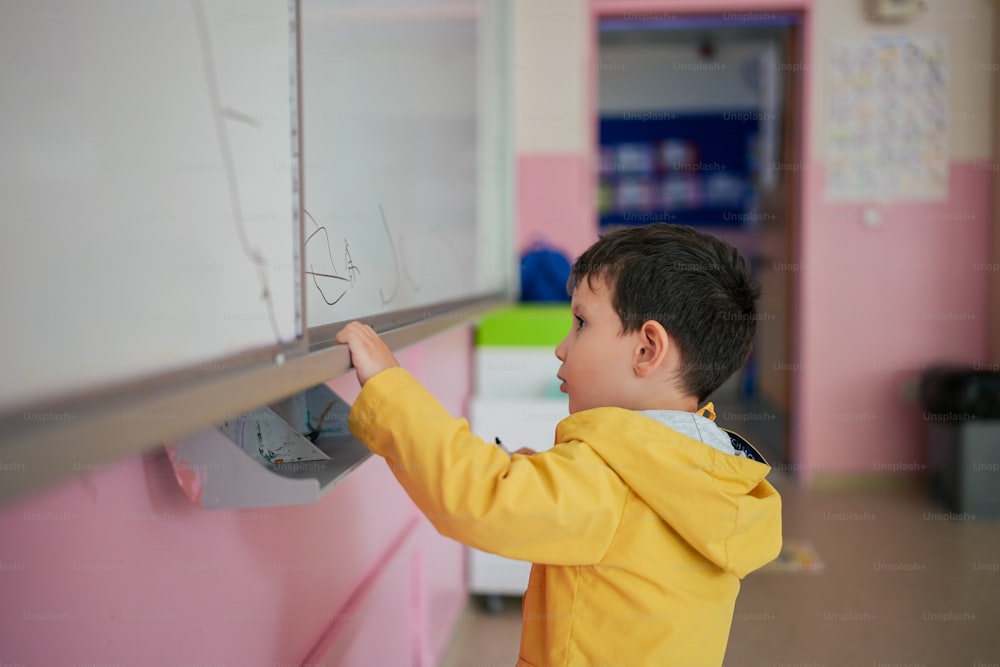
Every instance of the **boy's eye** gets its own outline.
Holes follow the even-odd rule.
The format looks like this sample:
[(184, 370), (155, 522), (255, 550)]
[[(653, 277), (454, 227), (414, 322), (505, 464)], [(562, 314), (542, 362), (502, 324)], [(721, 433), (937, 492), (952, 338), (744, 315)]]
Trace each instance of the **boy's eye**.
[(575, 319), (577, 324), (577, 329), (583, 328), (584, 324), (584, 320), (580, 317), (575, 315)]

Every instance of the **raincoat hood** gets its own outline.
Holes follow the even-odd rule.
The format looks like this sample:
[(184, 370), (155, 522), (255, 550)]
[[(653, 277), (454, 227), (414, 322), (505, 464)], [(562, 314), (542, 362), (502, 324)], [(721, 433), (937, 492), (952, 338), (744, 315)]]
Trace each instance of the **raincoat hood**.
[(562, 421), (557, 429), (557, 442), (586, 441), (629, 487), (688, 544), (718, 567), (741, 578), (775, 558), (781, 546), (780, 496), (765, 479), (771, 468), (767, 465), (742, 456), (721, 451), (729, 436), (708, 418), (692, 413), (668, 411), (645, 413), (610, 407), (581, 411)]

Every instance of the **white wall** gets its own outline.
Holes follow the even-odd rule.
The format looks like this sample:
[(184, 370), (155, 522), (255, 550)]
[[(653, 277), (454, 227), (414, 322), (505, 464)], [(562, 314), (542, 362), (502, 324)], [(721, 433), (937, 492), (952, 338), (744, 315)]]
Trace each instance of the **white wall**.
[(896, 25), (873, 22), (866, 17), (861, 2), (819, 2), (815, 4), (817, 30), (813, 44), (813, 61), (820, 68), (812, 96), (815, 111), (812, 132), (813, 158), (822, 159), (825, 154), (827, 109), (829, 105), (829, 92), (824, 83), (830, 80), (827, 62), (830, 46), (840, 40), (866, 39), (875, 36), (928, 36), (943, 37), (947, 42), (949, 64), (948, 69), (949, 131), (952, 160), (986, 159), (990, 157), (994, 146), (993, 135), (997, 121), (994, 109), (993, 92), (1000, 74), (993, 49), (996, 3), (989, 0), (933, 0), (928, 3), (928, 11), (912, 21)]
[(587, 152), (591, 136), (588, 99), (590, 83), (588, 70), (590, 17), (589, 4), (582, 0), (514, 0), (515, 128), (515, 146), (518, 153), (526, 152), (556, 154)]

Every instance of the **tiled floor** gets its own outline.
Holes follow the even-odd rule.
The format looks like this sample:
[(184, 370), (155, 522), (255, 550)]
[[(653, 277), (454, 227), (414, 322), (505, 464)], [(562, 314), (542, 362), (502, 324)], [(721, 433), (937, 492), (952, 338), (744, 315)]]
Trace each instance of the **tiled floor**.
[[(987, 667), (1000, 667), (1000, 521), (951, 514), (928, 500), (920, 490), (804, 490), (775, 472), (771, 478), (783, 493), (785, 542), (803, 538), (812, 544), (825, 567), (818, 573), (758, 572), (747, 577), (738, 600), (725, 664), (730, 667)], [(516, 660), (519, 635), (519, 600), (510, 599), (503, 614), (489, 615), (473, 602), (463, 617), (440, 667), (512, 667)]]

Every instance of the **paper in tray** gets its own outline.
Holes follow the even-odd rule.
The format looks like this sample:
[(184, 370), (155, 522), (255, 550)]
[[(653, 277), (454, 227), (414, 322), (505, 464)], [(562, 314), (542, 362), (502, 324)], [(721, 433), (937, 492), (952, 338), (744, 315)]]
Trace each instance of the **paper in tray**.
[(241, 449), (260, 462), (275, 464), (330, 459), (327, 455), (266, 406), (227, 420), (220, 426), (221, 431), (239, 445)]

